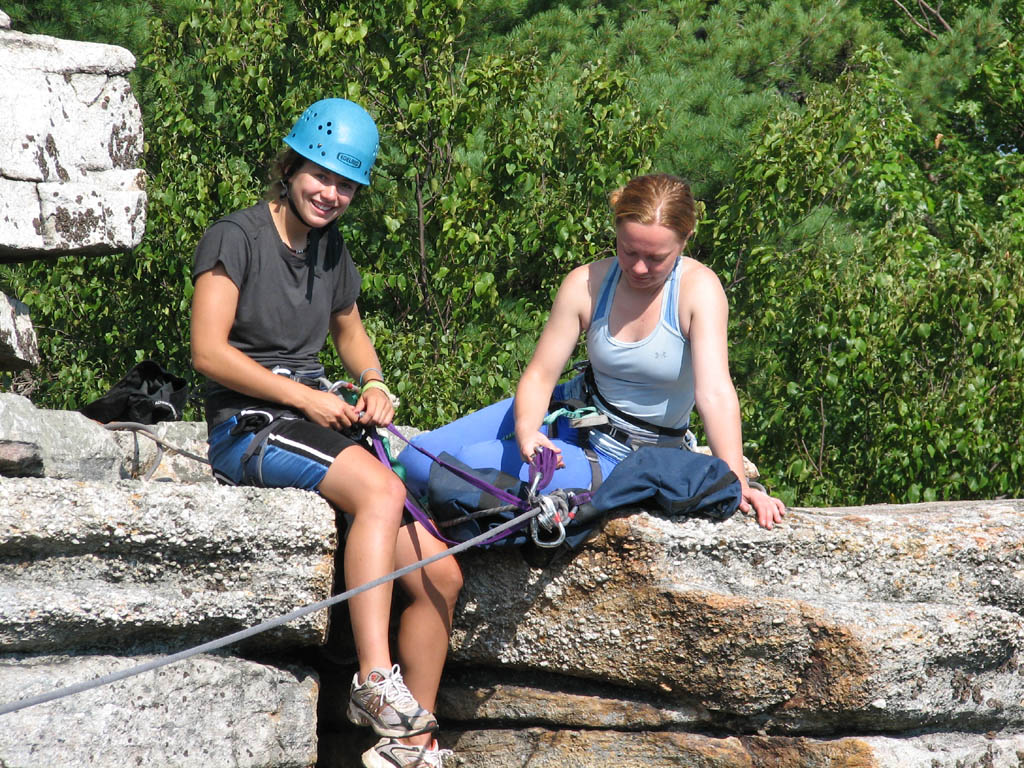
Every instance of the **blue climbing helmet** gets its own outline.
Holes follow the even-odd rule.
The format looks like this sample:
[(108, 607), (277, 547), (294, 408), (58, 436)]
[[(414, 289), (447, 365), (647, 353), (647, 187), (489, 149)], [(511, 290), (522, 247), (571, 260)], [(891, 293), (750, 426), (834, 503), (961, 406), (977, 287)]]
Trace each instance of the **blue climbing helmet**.
[(288, 135), (284, 138), (284, 142), (302, 156), (346, 178), (365, 186), (370, 184), (370, 171), (376, 159), (379, 146), (379, 134), (373, 119), (363, 107), (347, 99), (331, 98), (318, 101), (307, 108)]

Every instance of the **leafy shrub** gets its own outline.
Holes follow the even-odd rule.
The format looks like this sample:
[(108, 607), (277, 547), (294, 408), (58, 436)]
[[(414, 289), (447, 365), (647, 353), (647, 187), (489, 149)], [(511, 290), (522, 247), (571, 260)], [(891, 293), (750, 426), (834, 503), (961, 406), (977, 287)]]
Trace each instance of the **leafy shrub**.
[(817, 92), (804, 113), (788, 112), (766, 126), (714, 224), (714, 248), (732, 279), (732, 334), (746, 352), (736, 360), (747, 434), (760, 436), (752, 447), (786, 499), (810, 505), (989, 497), (1018, 492), (1024, 482), (1024, 445), (1018, 428), (1024, 394), (1024, 343), (1020, 321), (1024, 265), (1017, 256), (1021, 245), (1019, 187), (1024, 169), (1020, 156), (984, 157), (971, 153), (962, 137), (923, 135), (910, 116), (889, 62), (877, 52), (864, 51), (857, 58), (865, 73), (848, 77), (842, 88)]

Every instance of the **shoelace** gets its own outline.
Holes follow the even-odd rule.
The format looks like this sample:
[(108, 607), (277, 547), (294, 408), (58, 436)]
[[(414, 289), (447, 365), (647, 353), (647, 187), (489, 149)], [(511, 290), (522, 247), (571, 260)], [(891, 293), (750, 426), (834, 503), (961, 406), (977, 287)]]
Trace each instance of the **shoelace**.
[(423, 757), (425, 764), (442, 768), (445, 759), (455, 754), (451, 749), (439, 749), (436, 740), (435, 740), (428, 749), (424, 750)]
[(399, 664), (394, 664), (390, 675), (380, 685), (379, 703), (383, 704), (390, 703), (394, 708), (414, 705), (419, 706), (415, 699), (405, 684), (401, 674)]

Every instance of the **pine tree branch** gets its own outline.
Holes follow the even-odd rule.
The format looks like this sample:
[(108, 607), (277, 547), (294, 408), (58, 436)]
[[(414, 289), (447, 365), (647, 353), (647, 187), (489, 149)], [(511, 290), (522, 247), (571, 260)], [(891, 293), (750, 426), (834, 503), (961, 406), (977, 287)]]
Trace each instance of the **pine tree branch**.
[(945, 31), (949, 32), (953, 31), (951, 27), (942, 17), (938, 10), (929, 5), (923, 0), (918, 0), (919, 7), (932, 14), (942, 25)]
[[(892, 1), (904, 12), (914, 25), (933, 38), (937, 39), (938, 34), (928, 27), (919, 22), (904, 4), (898, 0)], [(929, 5), (923, 0), (917, 0), (918, 6), (923, 12), (930, 13), (943, 27), (948, 32), (952, 31), (951, 27), (942, 17), (938, 10)]]

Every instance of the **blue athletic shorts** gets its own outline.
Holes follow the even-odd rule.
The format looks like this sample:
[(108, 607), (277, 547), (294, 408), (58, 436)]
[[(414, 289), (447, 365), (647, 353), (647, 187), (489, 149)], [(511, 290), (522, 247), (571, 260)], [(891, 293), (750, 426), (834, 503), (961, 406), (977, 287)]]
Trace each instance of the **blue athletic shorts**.
[(259, 487), (292, 487), (316, 491), (334, 460), (345, 448), (361, 444), (347, 435), (302, 419), (279, 419), (274, 429), (266, 439), (262, 452), (258, 451), (242, 467), (242, 459), (253, 440), (257, 439), (257, 431), (246, 431), (239, 434), (231, 434), (240, 418), (236, 415), (217, 425), (209, 434), (209, 458), (214, 476), (221, 482), (233, 485), (249, 485)]
[[(279, 424), (267, 438), (263, 451), (262, 462), (258, 451), (242, 466), (243, 456), (257, 435), (258, 430), (231, 435), (240, 418), (236, 415), (216, 426), (209, 434), (209, 458), (214, 476), (220, 482), (231, 485), (247, 485), (259, 487), (295, 487), (319, 493), (319, 486), (332, 463), (343, 450), (354, 445), (365, 449), (364, 444), (344, 433), (320, 426), (301, 418), (279, 420)], [(337, 519), (346, 535), (350, 516), (346, 513)], [(403, 525), (416, 521), (407, 508), (403, 514)]]

